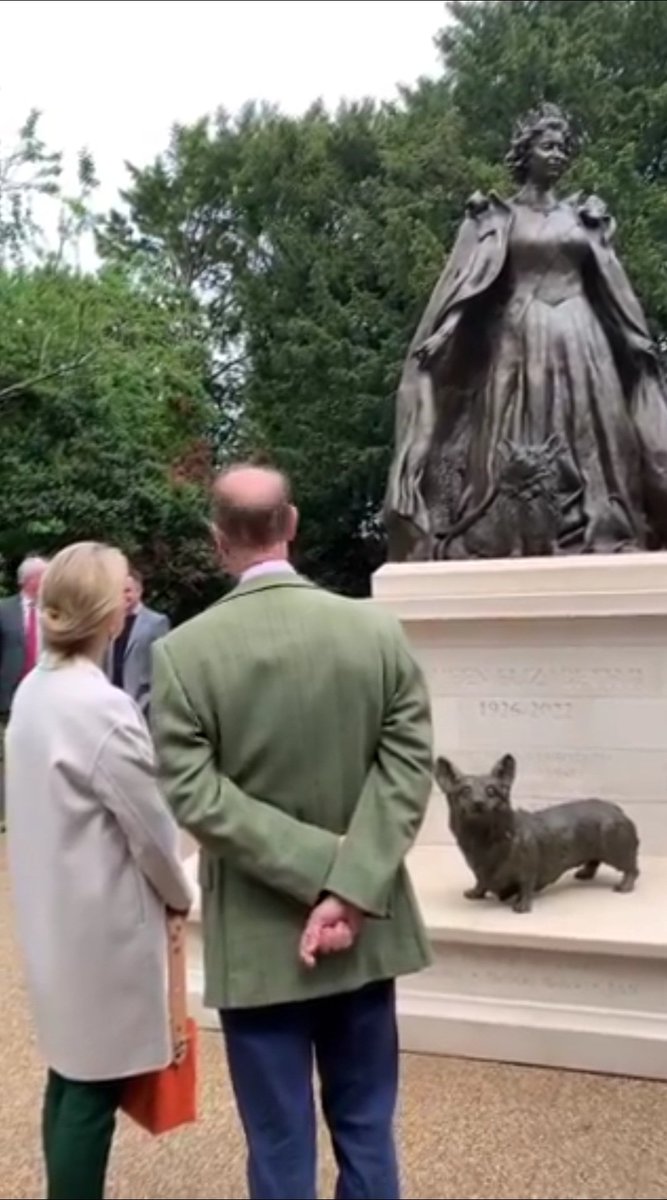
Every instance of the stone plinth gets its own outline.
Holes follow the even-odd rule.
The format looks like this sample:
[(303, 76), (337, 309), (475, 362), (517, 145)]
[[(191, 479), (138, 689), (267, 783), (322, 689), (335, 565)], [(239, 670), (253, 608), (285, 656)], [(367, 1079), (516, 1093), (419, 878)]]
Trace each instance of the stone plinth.
[[(515, 798), (528, 807), (595, 794), (622, 803), (638, 825), (645, 853), (667, 857), (667, 554), (454, 563), (387, 565), (374, 576), (374, 601), (394, 611), (403, 622), (411, 644), (424, 669), (432, 697), (437, 749), (468, 771), (486, 770), (501, 753), (512, 752), (519, 759)], [(444, 800), (435, 794), (420, 844), (450, 843)]]
[(426, 915), (437, 961), (432, 971), (401, 986), (402, 1043), (409, 1049), (667, 1078), (667, 1011), (663, 982), (667, 977), (667, 688), (667, 554), (639, 555), (454, 563), (388, 564), (374, 576), (374, 601), (399, 616), (427, 678), (432, 698), (437, 750), (468, 771), (486, 771), (501, 754), (511, 751), (519, 762), (514, 801), (528, 808), (593, 795), (620, 802), (639, 827), (643, 873), (635, 896), (618, 897), (609, 890), (604, 876), (586, 893), (570, 881), (537, 899), (533, 913), (521, 916), (490, 902), (475, 908), (459, 894), (470, 878), (448, 830), (445, 799), (435, 790), (411, 870)]

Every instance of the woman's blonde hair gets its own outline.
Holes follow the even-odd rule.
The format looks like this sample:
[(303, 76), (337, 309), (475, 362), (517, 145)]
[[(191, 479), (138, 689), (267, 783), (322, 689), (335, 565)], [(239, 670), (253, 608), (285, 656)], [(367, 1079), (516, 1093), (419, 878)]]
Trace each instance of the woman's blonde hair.
[(44, 648), (67, 658), (89, 652), (100, 642), (113, 614), (121, 611), (123, 600), (123, 588), (128, 569), (127, 561), (120, 551), (104, 544), (93, 542), (81, 542), (64, 548), (51, 560), (43, 576), (40, 593), (40, 605)]

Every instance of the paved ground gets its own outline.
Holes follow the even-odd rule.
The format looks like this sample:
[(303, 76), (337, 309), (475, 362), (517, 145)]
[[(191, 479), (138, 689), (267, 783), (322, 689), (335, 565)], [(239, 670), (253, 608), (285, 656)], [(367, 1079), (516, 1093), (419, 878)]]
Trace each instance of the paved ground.
[[(414, 1057), (405, 1060), (400, 1135), (406, 1182), (405, 1195), (413, 1200), (511, 1198), (518, 1200), (590, 1200), (603, 1197), (648, 1200), (667, 1197), (667, 1085)], [(115, 1149), (109, 1195), (116, 1200), (182, 1200), (239, 1200), (245, 1195), (243, 1153), (218, 1038), (211, 1034), (203, 1038), (202, 1120), (194, 1130), (155, 1143), (124, 1124)], [(0, 1200), (22, 1200), (42, 1195), (38, 1132), (42, 1070), (34, 1049), (11, 933), (5, 871), (0, 860), (0, 1005), (3, 1061), (0, 1070)], [(332, 1196), (330, 1165), (324, 1148), (322, 1196)]]

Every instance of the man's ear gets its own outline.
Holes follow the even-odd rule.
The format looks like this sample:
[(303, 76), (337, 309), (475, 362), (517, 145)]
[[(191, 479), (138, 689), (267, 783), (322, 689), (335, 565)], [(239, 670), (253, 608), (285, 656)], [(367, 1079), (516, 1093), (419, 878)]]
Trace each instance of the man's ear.
[(223, 536), (215, 523), (211, 522), (209, 527), (216, 555), (220, 562), (224, 565), (227, 559), (227, 547)]
[(294, 505), (290, 505), (288, 515), (287, 537), (286, 539), (288, 543), (292, 543), (296, 538), (299, 521), (299, 514), (298, 510)]
[(491, 773), (492, 777), (508, 789), (513, 785), (516, 774), (516, 759), (510, 754), (506, 754), (499, 759), (493, 767)]
[(456, 766), (448, 759), (443, 757), (438, 757), (435, 764), (435, 777), (439, 787), (446, 794), (462, 782), (463, 776)]

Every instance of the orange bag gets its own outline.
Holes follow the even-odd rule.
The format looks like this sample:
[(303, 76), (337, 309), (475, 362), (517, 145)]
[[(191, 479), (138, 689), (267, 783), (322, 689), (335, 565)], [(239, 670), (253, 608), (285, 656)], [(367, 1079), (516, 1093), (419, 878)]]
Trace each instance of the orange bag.
[(186, 962), (186, 925), (183, 917), (168, 917), (168, 969), (170, 1014), (174, 1049), (174, 1061), (164, 1069), (129, 1079), (125, 1088), (121, 1106), (125, 1113), (152, 1135), (157, 1136), (196, 1121), (197, 1063), (198, 1030), (194, 1020), (187, 1015)]

